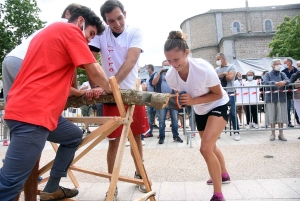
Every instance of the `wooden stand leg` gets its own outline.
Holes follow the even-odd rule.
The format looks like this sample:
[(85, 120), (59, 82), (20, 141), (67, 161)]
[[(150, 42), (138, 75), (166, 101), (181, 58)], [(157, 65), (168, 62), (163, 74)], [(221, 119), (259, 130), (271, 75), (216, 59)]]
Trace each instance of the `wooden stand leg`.
[[(144, 182), (144, 184), (148, 192), (151, 192), (151, 186), (148, 179), (139, 151), (131, 130), (130, 128), (130, 124), (132, 120), (132, 116), (134, 111), (134, 106), (129, 106), (127, 112), (127, 114), (118, 88), (118, 86), (115, 77), (113, 77), (109, 79), (110, 84), (113, 90), (114, 98), (120, 113), (121, 118), (126, 116), (126, 117), (129, 121), (129, 123), (125, 124), (123, 127), (122, 133), (116, 157), (113, 171), (109, 188), (107, 196), (107, 200), (113, 200), (114, 193), (116, 188), (119, 175), (120, 171), (120, 168), (122, 160), (124, 153), (125, 146), (127, 138), (128, 136), (130, 142), (133, 154), (133, 157), (136, 162)], [(153, 194), (151, 194), (150, 200), (155, 201)], [(139, 81), (140, 80), (136, 81), (136, 88), (140, 87), (139, 86)]]

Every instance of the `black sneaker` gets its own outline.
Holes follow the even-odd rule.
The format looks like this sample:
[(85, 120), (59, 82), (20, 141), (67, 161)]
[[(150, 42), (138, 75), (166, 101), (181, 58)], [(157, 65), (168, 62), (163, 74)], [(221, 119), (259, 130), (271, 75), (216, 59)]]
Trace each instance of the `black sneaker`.
[(165, 143), (164, 142), (164, 138), (160, 138), (158, 143), (161, 144)]
[(82, 129), (83, 135), (85, 133), (85, 129)]
[(172, 139), (174, 139), (174, 143), (175, 142), (183, 143), (183, 141), (179, 136), (175, 138)]
[(91, 131), (87, 131), (87, 135), (91, 133)]

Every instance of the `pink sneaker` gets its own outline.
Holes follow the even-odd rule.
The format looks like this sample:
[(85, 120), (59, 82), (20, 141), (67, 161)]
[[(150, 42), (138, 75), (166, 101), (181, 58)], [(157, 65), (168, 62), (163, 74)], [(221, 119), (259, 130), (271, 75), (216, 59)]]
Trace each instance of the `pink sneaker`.
[(217, 197), (219, 196), (213, 195), (211, 199), (209, 200), (212, 201), (226, 201), (224, 197), (222, 198)]
[[(228, 177), (222, 177), (222, 184), (227, 184), (231, 182), (229, 174)], [(213, 182), (210, 178), (207, 182), (207, 185), (213, 185)]]
[(9, 141), (8, 140), (4, 140), (3, 142), (3, 146), (9, 146)]

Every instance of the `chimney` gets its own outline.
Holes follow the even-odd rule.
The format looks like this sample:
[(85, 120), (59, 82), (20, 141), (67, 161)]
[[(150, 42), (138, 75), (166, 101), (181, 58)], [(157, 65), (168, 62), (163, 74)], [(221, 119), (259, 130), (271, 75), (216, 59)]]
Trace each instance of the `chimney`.
[(250, 13), (248, 4), (248, 0), (245, 1), (246, 9), (246, 16), (247, 30), (248, 33), (252, 32), (251, 27)]

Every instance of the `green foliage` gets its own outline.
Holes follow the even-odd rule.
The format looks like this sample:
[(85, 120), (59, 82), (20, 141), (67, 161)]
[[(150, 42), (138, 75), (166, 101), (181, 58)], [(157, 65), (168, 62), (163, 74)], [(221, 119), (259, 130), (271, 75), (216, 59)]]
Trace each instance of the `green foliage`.
[[(77, 72), (78, 86), (82, 85), (82, 83), (88, 80), (87, 75), (85, 70), (81, 68), (77, 68)], [(101, 66), (101, 61), (100, 54), (98, 54), (97, 59), (98, 62)]]
[(269, 47), (273, 49), (271, 51), (269, 55), (269, 56), (274, 57), (272, 56), (281, 57), (291, 57), (297, 60), (300, 60), (300, 15), (299, 15), (292, 19), (288, 17), (285, 17), (283, 22), (277, 27), (278, 32), (277, 30), (275, 37), (274, 35), (273, 40), (269, 45)]
[[(38, 15), (41, 10), (37, 6), (36, 0), (5, 0), (4, 4), (0, 4), (0, 64), (1, 64), (6, 54), (10, 52), (14, 47), (21, 43), (21, 41), (29, 36), (37, 30), (41, 29), (44, 26), (45, 22), (41, 21)], [(0, 74), (2, 71), (2, 65), (0, 65)]]

